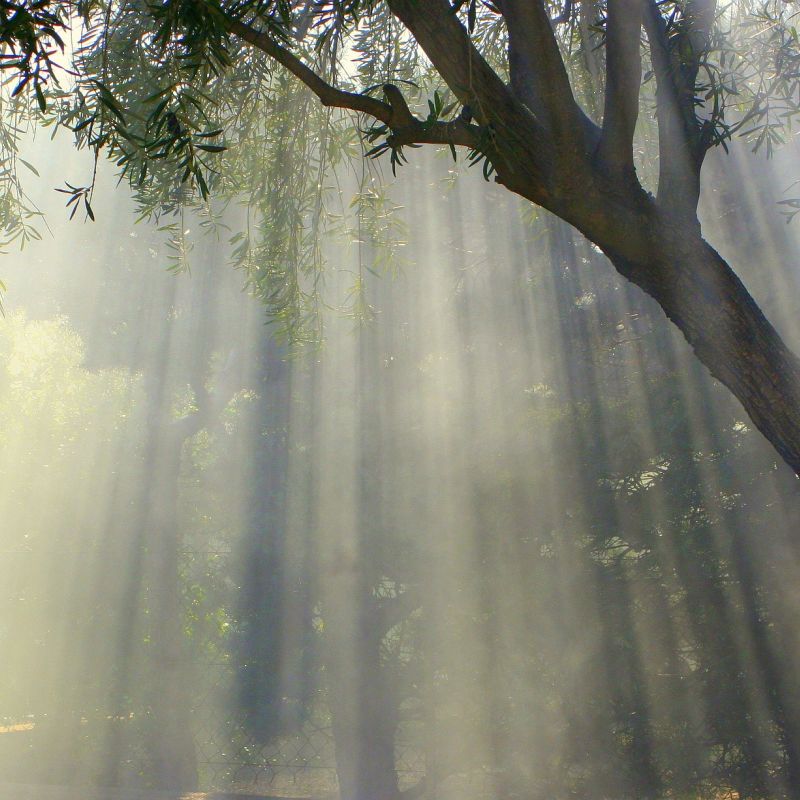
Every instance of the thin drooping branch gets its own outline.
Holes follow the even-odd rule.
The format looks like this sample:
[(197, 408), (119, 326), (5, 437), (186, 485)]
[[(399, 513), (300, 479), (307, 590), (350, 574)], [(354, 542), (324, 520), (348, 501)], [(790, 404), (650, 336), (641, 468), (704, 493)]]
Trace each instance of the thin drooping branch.
[(228, 31), (246, 41), (278, 62), (304, 83), (320, 100), (324, 106), (341, 108), (366, 114), (385, 124), (392, 132), (389, 141), (392, 146), (416, 144), (446, 144), (476, 148), (481, 136), (480, 128), (460, 118), (447, 122), (440, 121), (430, 122), (414, 117), (398, 88), (390, 84), (383, 87), (388, 103), (369, 96), (343, 90), (331, 85), (284, 46), (278, 43), (267, 33), (257, 30), (235, 18), (227, 17)]
[(282, 65), (304, 83), (320, 100), (326, 106), (343, 108), (367, 114), (387, 124), (391, 123), (393, 111), (390, 105), (367, 95), (350, 92), (339, 89), (326, 82), (288, 49), (279, 44), (267, 33), (260, 31), (233, 17), (227, 17), (228, 31), (254, 46)]
[(603, 126), (599, 154), (603, 167), (612, 174), (634, 179), (633, 140), (639, 108), (639, 97), (642, 69), (640, 42), (642, 18), (642, 0), (608, 0), (606, 35), (606, 78)]
[(513, 91), (553, 133), (561, 145), (560, 149), (574, 151), (576, 147), (566, 148), (567, 143), (575, 145), (583, 152), (587, 151), (585, 136), (593, 128), (575, 100), (570, 82), (548, 14), (542, 0), (499, 0), (498, 4), (505, 20), (509, 39), (509, 69)]

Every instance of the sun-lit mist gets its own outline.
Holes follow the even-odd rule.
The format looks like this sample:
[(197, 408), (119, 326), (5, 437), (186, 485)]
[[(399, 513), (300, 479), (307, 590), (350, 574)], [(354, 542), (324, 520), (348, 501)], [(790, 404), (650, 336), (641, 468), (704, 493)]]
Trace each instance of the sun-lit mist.
[[(345, 168), (333, 197), (345, 220), (326, 240), (324, 342), (300, 349), (275, 338), (260, 303), (243, 290), (244, 276), (230, 268), (227, 238), (191, 231), (190, 272), (173, 274), (159, 224), (135, 221), (126, 193), (104, 172), (94, 202), (97, 222), (69, 222), (52, 187), (81, 167), (57, 140), (33, 187), (53, 233), (2, 260), (5, 312), (0, 327), (0, 796), (11, 798), (42, 785), (238, 792), (274, 796), (384, 800), (404, 798), (654, 798), (795, 796), (800, 778), (800, 557), (797, 483), (734, 401), (708, 376), (655, 304), (619, 278), (601, 254), (567, 226), (436, 153), (416, 150), (389, 190), (397, 226), (378, 231), (359, 226), (355, 179)], [(797, 222), (786, 226), (774, 204), (783, 192), (781, 159), (767, 163), (737, 147), (705, 168), (718, 176), (703, 203), (704, 231), (736, 267), (795, 351), (800, 349)], [(352, 315), (355, 284), (369, 313)], [(374, 172), (365, 178), (386, 185), (391, 175)], [(748, 210), (731, 216), (733, 198)]]

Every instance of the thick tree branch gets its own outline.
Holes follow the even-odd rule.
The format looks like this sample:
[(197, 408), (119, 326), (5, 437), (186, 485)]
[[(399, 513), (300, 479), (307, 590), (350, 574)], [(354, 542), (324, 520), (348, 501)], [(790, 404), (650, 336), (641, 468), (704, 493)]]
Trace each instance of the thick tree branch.
[(688, 0), (686, 5), (682, 22), (682, 38), (688, 46), (687, 62), (684, 67), (685, 80), (688, 85), (694, 87), (702, 59), (708, 49), (711, 32), (716, 17), (717, 5), (716, 0)]
[(541, 0), (499, 0), (498, 4), (505, 20), (509, 38), (509, 66), (512, 88), (517, 96), (549, 127), (562, 146), (572, 143), (571, 156), (576, 147), (583, 153), (587, 152), (586, 134), (592, 127), (575, 100), (567, 72), (545, 6)]
[(472, 43), (466, 30), (452, 11), (448, 0), (426, 0), (425, 4), (417, 0), (387, 0), (391, 10), (412, 34), (444, 80), (463, 105), (468, 105), (480, 124), (494, 123), (489, 110), (501, 101), (513, 106), (515, 100), (508, 88)]
[(393, 111), (392, 118), (392, 127), (397, 128), (413, 126), (416, 120), (409, 108), (406, 101), (399, 88), (392, 84), (388, 83), (383, 86), (384, 94), (389, 104)]
[(477, 126), (467, 124), (459, 120), (448, 122), (438, 122), (430, 126), (420, 120), (415, 120), (414, 124), (408, 127), (396, 129), (387, 137), (387, 142), (393, 147), (418, 144), (452, 145), (467, 147), (471, 149), (480, 149), (481, 129)]
[[(626, 185), (605, 176), (589, 158), (564, 159), (563, 143), (555, 139), (553, 125), (539, 119), (496, 74), (478, 52), (446, 0), (387, 0), (390, 10), (400, 19), (460, 101), (474, 113), (483, 134), (494, 133), (492, 160), (502, 184), (575, 226), (610, 256), (618, 271), (653, 297), (677, 325), (704, 364), (733, 391), (755, 423), (791, 467), (800, 475), (800, 362), (788, 349), (726, 263), (701, 239), (695, 211), (704, 146), (703, 127), (694, 110), (694, 80), (705, 46), (702, 39), (704, 15), (688, 11), (700, 7), (701, 0), (688, 0), (685, 31), (698, 37), (689, 54), (680, 51), (668, 33), (658, 0), (645, 0), (644, 20), (658, 86), (658, 109), (661, 173), (657, 203), (637, 185)], [(466, 139), (477, 132), (463, 117), (454, 123), (426, 122), (414, 118), (398, 90), (386, 89), (387, 102), (335, 89), (269, 36), (233, 20), (229, 30), (264, 51), (302, 80), (326, 104), (369, 114), (387, 126), (391, 145), (430, 141), (444, 143), (461, 131)], [(618, 125), (625, 142), (630, 134), (631, 118), (623, 116)], [(631, 108), (633, 91), (622, 91), (623, 108)], [(612, 75), (622, 68), (610, 65)], [(533, 60), (545, 56), (528, 53)]]
[(644, 19), (657, 86), (657, 116), (659, 132), (659, 175), (658, 200), (660, 204), (686, 218), (694, 218), (700, 191), (700, 171), (706, 149), (702, 135), (702, 128), (696, 116), (694, 105), (694, 78), (698, 72), (687, 71), (670, 45), (665, 22), (656, 0), (646, 0)]
[(526, 191), (529, 199), (546, 205), (558, 175), (554, 155), (555, 143), (551, 133), (493, 70), (473, 44), (466, 30), (452, 10), (448, 0), (387, 0), (390, 9), (405, 26), (426, 54), (442, 78), (462, 104), (469, 107), (477, 122), (492, 129), (496, 140), (496, 152), (492, 153), (492, 161), (498, 173), (498, 181), (513, 191)]
[(606, 34), (606, 79), (603, 126), (599, 155), (604, 168), (613, 173), (627, 177), (634, 178), (633, 141), (639, 107), (639, 95), (642, 70), (640, 44), (642, 17), (642, 0), (608, 0), (608, 8)]
[(585, 68), (588, 75), (588, 101), (591, 105), (588, 111), (600, 119), (601, 111), (599, 104), (599, 91), (601, 67), (598, 56), (599, 37), (596, 25), (599, 16), (598, 5), (600, 0), (582, 0), (578, 13), (577, 28), (580, 41), (580, 50)]
[(800, 476), (800, 359), (791, 352), (732, 269), (712, 247), (683, 223), (675, 224), (674, 217), (656, 213), (647, 228), (653, 240), (645, 261), (636, 265), (611, 248), (604, 248), (619, 272), (652, 296), (681, 331), (699, 359), (717, 380), (727, 386), (742, 404), (753, 423), (765, 436), (788, 465)]

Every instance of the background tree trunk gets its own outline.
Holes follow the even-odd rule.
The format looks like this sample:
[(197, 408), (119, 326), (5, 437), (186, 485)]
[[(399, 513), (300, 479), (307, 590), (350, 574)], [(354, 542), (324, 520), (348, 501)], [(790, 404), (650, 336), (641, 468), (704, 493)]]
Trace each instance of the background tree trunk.
[(341, 800), (395, 800), (399, 797), (395, 759), (395, 736), (397, 725), (397, 710), (391, 685), (381, 664), (380, 647), (382, 636), (369, 604), (375, 602), (372, 597), (363, 598), (355, 618), (338, 610), (353, 609), (350, 581), (331, 579), (344, 594), (338, 603), (330, 593), (324, 609), (325, 629), (325, 667)]
[(149, 602), (152, 616), (152, 670), (148, 692), (152, 726), (146, 742), (150, 764), (149, 777), (155, 787), (162, 789), (192, 791), (198, 786), (198, 766), (191, 722), (191, 681), (187, 672), (190, 665), (183, 628), (179, 558), (178, 505), (181, 449), (183, 445), (183, 437), (167, 434), (157, 447), (158, 455), (148, 494), (151, 509), (146, 536), (151, 552), (152, 597)]

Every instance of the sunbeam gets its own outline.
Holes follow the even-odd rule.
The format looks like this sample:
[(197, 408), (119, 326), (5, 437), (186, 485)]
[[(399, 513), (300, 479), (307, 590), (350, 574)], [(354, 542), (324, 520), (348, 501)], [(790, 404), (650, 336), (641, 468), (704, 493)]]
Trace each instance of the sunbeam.
[(1, 11), (0, 225), (4, 240), (0, 369), (0, 800), (149, 800), (252, 797), (304, 800), (787, 800), (800, 797), (800, 527), (800, 308), (797, 167), (798, 13), (790, 3), (698, 0), (298, 2), (168, 0), (160, 5), (22, 0)]

